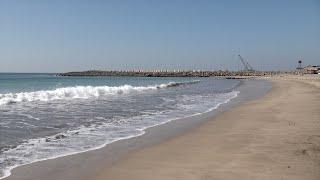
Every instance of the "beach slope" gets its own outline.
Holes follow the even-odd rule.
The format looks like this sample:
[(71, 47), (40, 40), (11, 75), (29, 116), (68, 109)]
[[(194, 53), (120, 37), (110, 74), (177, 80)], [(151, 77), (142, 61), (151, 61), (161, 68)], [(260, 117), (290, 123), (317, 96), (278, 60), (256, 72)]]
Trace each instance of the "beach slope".
[(125, 179), (137, 180), (148, 179), (158, 180), (177, 179), (291, 179), (312, 179), (316, 180), (320, 179), (320, 91), (318, 87), (295, 80), (284, 80), (278, 79), (273, 81), (273, 89), (263, 97), (246, 103), (223, 113), (195, 129), (156, 145), (137, 150), (127, 155), (114, 165), (97, 174), (91, 179), (100, 180), (110, 179), (114, 180)]

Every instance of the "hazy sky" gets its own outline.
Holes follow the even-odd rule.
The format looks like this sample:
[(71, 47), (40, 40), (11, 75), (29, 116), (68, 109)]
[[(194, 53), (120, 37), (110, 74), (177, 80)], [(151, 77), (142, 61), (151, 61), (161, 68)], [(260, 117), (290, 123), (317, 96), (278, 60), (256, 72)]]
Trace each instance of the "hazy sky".
[(320, 0), (273, 0), (228, 1), (202, 0), (114, 0), (86, 0), (0, 0), (0, 72), (58, 72), (94, 69), (213, 69), (222, 69), (237, 70), (240, 64), (236, 54), (240, 54), (256, 69), (274, 70), (295, 68), (298, 58), (302, 57), (304, 64), (320, 64)]

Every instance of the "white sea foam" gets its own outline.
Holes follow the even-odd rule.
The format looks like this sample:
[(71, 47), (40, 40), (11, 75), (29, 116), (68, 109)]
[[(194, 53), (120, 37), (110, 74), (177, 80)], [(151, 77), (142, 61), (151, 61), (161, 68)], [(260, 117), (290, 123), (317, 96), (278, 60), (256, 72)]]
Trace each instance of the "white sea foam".
[(191, 81), (187, 82), (172, 82), (164, 84), (157, 85), (143, 86), (133, 86), (129, 85), (115, 86), (81, 86), (69, 87), (59, 88), (54, 90), (36, 91), (32, 92), (10, 93), (4, 94), (0, 94), (0, 105), (4, 105), (14, 103), (22, 102), (43, 101), (59, 100), (82, 99), (95, 98), (106, 95), (126, 94), (128, 93), (146, 91), (150, 90), (154, 90), (162, 88), (177, 86), (187, 84), (199, 82), (200, 81)]
[[(145, 134), (145, 129), (167, 123), (174, 120), (197, 115), (216, 109), (222, 104), (226, 103), (237, 96), (239, 92), (237, 91), (233, 91), (228, 93), (215, 94), (209, 97), (203, 96), (192, 96), (194, 97), (185, 96), (181, 98), (182, 102), (190, 101), (195, 102), (193, 105), (189, 106), (180, 105), (178, 112), (174, 111), (159, 112), (150, 116), (139, 116), (126, 119), (111, 121), (98, 126), (94, 125), (88, 127), (82, 126), (77, 129), (69, 130), (62, 134), (60, 133), (56, 135), (41, 138), (31, 139), (17, 147), (4, 152), (0, 157), (0, 161), (6, 164), (5, 168), (0, 170), (0, 179), (10, 176), (12, 169), (19, 166), (45, 160), (79, 153), (93, 150), (101, 148), (113, 142), (139, 136)], [(104, 117), (97, 116), (96, 119), (104, 119)], [(203, 108), (198, 108), (200, 106)]]

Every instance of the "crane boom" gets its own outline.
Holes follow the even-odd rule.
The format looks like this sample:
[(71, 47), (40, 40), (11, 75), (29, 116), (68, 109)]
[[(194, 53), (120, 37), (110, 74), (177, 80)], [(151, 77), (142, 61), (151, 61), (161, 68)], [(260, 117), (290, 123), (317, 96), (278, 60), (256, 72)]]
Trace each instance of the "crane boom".
[(239, 58), (244, 67), (244, 70), (247, 71), (254, 71), (252, 67), (248, 62), (243, 59), (241, 55), (238, 55)]

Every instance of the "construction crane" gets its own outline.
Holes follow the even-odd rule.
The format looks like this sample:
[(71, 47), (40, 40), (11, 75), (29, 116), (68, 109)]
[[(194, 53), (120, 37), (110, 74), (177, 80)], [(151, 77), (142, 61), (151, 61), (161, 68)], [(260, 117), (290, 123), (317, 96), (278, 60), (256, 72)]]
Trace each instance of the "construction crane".
[(254, 70), (250, 64), (246, 61), (243, 59), (241, 55), (238, 55), (239, 58), (244, 67), (244, 71), (254, 71)]

